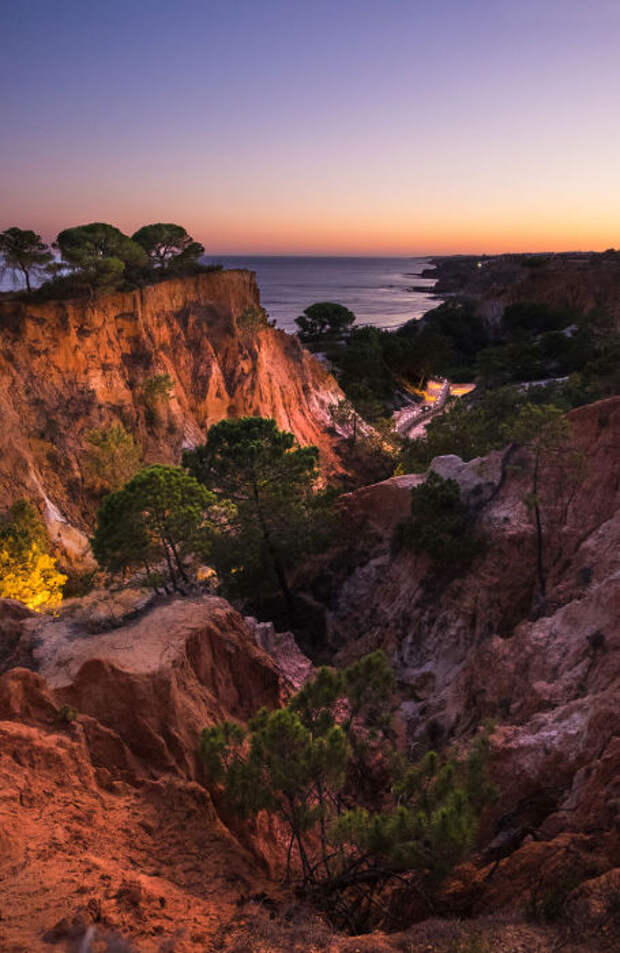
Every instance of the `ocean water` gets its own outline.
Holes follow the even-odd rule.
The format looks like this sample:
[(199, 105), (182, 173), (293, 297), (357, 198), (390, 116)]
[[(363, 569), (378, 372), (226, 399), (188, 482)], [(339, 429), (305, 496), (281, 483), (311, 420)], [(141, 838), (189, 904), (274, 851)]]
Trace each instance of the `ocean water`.
[[(290, 332), (296, 331), (295, 319), (308, 306), (319, 301), (333, 301), (346, 306), (356, 315), (358, 324), (369, 324), (384, 328), (396, 328), (412, 318), (418, 318), (438, 303), (430, 294), (435, 280), (419, 278), (422, 270), (430, 265), (429, 259), (419, 258), (270, 257), (214, 256), (208, 255), (207, 261), (221, 264), (227, 268), (246, 268), (256, 272), (261, 295), (261, 303), (280, 328)], [(413, 286), (428, 288), (428, 293), (413, 290)]]

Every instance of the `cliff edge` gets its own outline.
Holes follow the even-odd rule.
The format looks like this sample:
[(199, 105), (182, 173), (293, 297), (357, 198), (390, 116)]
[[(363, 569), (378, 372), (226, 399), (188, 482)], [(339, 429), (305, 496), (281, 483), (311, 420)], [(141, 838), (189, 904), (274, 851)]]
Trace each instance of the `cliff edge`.
[[(84, 442), (88, 431), (121, 422), (134, 437), (148, 462), (178, 463), (182, 450), (202, 442), (207, 428), (225, 417), (252, 415), (273, 417), (281, 428), (292, 431), (301, 444), (317, 444), (325, 468), (336, 465), (331, 440), (325, 431), (330, 421), (330, 407), (342, 397), (338, 384), (295, 338), (266, 324), (261, 318), (259, 292), (254, 274), (243, 270), (217, 272), (166, 281), (129, 293), (112, 294), (92, 300), (48, 301), (2, 300), (0, 309), (0, 508), (23, 496), (40, 502), (49, 528), (68, 550), (79, 548), (80, 539), (68, 526), (87, 527), (98, 503), (84, 473)], [(144, 401), (144, 382), (164, 373), (174, 382), (171, 396), (154, 422)]]

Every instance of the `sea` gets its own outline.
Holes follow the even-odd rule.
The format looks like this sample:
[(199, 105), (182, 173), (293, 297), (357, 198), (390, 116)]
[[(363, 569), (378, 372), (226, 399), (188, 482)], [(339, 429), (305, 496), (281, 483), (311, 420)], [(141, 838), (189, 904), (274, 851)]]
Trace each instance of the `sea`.
[(395, 329), (410, 320), (419, 318), (438, 303), (431, 293), (436, 280), (420, 277), (422, 271), (432, 265), (428, 258), (404, 258), (336, 257), (216, 256), (209, 255), (206, 260), (230, 268), (245, 268), (256, 272), (262, 305), (279, 328), (291, 333), (296, 331), (295, 319), (307, 307), (315, 302), (330, 301), (344, 305), (356, 315), (357, 325), (372, 325), (386, 329)]

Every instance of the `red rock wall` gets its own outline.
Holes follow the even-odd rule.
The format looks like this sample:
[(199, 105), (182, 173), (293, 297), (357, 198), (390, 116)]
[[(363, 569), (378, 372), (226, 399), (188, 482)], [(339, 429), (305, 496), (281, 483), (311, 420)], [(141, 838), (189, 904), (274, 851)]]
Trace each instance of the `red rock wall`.
[[(59, 519), (54, 507), (72, 524), (87, 529), (97, 502), (84, 480), (83, 459), (84, 438), (88, 430), (122, 420), (144, 451), (146, 461), (179, 462), (182, 449), (200, 442), (209, 426), (225, 417), (252, 414), (274, 417), (281, 427), (291, 430), (302, 444), (315, 443), (320, 447), (325, 467), (334, 462), (330, 438), (326, 434), (330, 406), (342, 396), (335, 381), (295, 338), (272, 328), (244, 329), (237, 320), (248, 308), (259, 307), (259, 293), (254, 274), (247, 271), (225, 271), (163, 282), (131, 293), (112, 294), (89, 301), (34, 302), (3, 300), (0, 304), (0, 508), (21, 496), (50, 501), (46, 513), (52, 524)], [(157, 426), (148, 426), (140, 391), (147, 377), (167, 372), (174, 381), (173, 395)]]

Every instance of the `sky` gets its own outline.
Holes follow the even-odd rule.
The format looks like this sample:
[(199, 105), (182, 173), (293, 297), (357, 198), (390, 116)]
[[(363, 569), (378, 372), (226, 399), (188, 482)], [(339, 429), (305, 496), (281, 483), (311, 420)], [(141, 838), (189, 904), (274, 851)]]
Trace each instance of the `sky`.
[(64, 227), (105, 220), (128, 232), (155, 221), (178, 221), (213, 254), (321, 254), (410, 255), (620, 247), (620, 0), (298, 0), (0, 0), (0, 227), (31, 227), (50, 240)]

